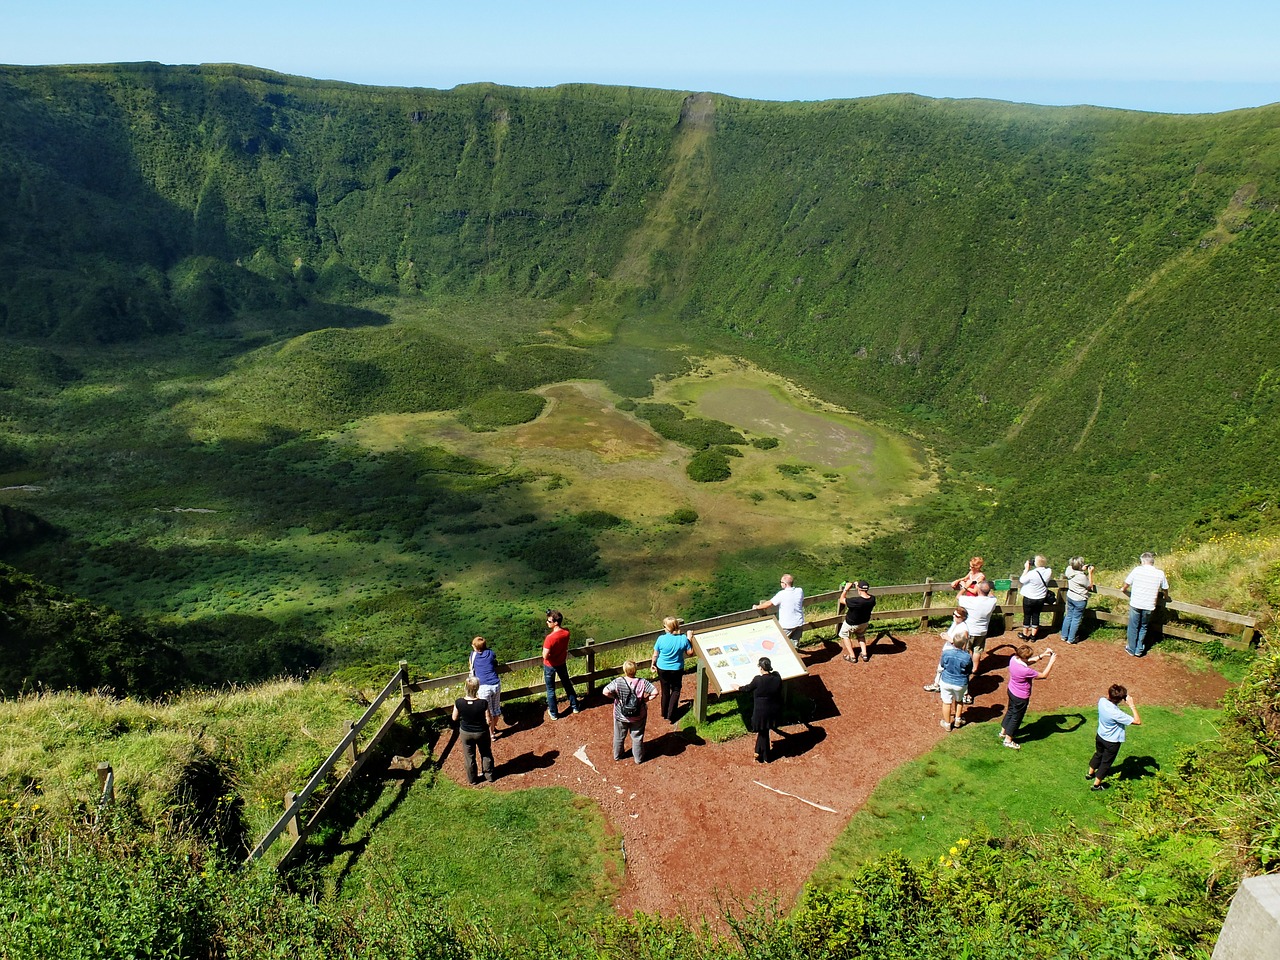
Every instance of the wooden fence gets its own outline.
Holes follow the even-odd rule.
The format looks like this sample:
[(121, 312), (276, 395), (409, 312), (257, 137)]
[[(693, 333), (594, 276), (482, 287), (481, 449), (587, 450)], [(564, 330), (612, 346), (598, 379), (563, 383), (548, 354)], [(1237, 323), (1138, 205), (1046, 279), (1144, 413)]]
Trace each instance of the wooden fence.
[[(297, 856), (308, 833), (319, 823), (344, 788), (358, 775), (366, 760), (401, 714), (410, 714), (412, 693), (461, 688), (468, 674), (462, 673), (411, 681), (407, 662), (402, 661), (394, 675), (358, 721), (348, 721), (345, 735), (300, 791), (285, 793), (283, 814), (248, 854), (246, 863), (261, 858), (280, 836), (287, 834), (293, 840), (277, 867), (284, 871)], [(1160, 633), (1201, 642), (1216, 639), (1231, 647), (1247, 648), (1256, 637), (1256, 618), (1171, 600), (1161, 606)], [(656, 630), (600, 643), (590, 639), (569, 651), (571, 658), (585, 661), (583, 672), (570, 676), (575, 685), (585, 683), (587, 697), (594, 693), (598, 682), (618, 676), (626, 653), (641, 667), (652, 666), (651, 658), (634, 655), (651, 651), (654, 640), (664, 631)], [(870, 591), (877, 597), (920, 595), (920, 605), (908, 607), (876, 606), (872, 622), (910, 621), (912, 630), (927, 631), (930, 620), (951, 617), (955, 593), (948, 582), (927, 578), (924, 583), (878, 586)], [(541, 655), (499, 664), (498, 671), (507, 675), (536, 670), (538, 679), (533, 683), (501, 691), (503, 702), (544, 693)], [(843, 618), (842, 611), (815, 617), (807, 615), (811, 608), (838, 604), (839, 590), (807, 596), (805, 632), (836, 626)], [(744, 610), (682, 625), (693, 633), (763, 617), (759, 610)], [(350, 765), (307, 819), (303, 820), (303, 810), (322, 783), (345, 757)], [(708, 697), (708, 676), (699, 661), (693, 711), (699, 722), (705, 722)], [(398, 692), (399, 700), (367, 743), (358, 747), (358, 736), (387, 700)], [(1054, 605), (1046, 607), (1057, 623), (1064, 605), (1065, 581), (1049, 580)], [(1212, 635), (1169, 624), (1169, 614), (1186, 614), (1195, 621), (1206, 621)], [(1017, 579), (1013, 577), (997, 614), (1010, 615), (1017, 600)], [(1127, 612), (1091, 608), (1094, 617), (1105, 622), (1127, 623)], [(427, 719), (451, 713), (452, 702), (420, 712), (417, 716)], [(1095, 595), (1127, 603), (1127, 597), (1119, 590), (1099, 586)], [(602, 653), (617, 664), (602, 668), (597, 661)]]

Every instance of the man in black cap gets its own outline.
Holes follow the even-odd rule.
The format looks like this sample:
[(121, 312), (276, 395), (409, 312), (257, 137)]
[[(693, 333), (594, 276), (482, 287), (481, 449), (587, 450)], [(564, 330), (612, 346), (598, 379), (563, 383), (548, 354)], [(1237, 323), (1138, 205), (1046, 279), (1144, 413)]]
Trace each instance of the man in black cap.
[[(852, 663), (857, 663), (860, 655), (853, 650), (853, 640), (856, 636), (860, 649), (861, 658), (865, 661), (870, 661), (865, 636), (876, 601), (869, 591), (869, 585), (865, 580), (854, 583), (848, 582), (844, 583), (837, 603), (846, 606), (845, 621), (840, 627), (838, 633), (844, 653), (843, 660)], [(856, 588), (856, 595), (851, 598), (848, 595), (851, 588)]]

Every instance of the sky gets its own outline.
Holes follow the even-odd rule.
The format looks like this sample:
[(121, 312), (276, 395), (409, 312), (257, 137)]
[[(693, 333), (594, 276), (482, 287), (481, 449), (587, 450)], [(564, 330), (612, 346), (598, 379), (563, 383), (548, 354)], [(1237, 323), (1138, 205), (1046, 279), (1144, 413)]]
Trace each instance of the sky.
[(1280, 101), (1280, 3), (1275, 0), (947, 0), (771, 0), (633, 0), (622, 4), (607, 0), (366, 0), (359, 2), (276, 0), (0, 0), (0, 63), (25, 65), (149, 61), (173, 64), (240, 63), (300, 76), (376, 85), (447, 88), (477, 81), (529, 87), (582, 82), (710, 92), (761, 100), (825, 100), (907, 92), (942, 98), (984, 98), (1054, 105), (1081, 104), (1170, 113), (1220, 112)]

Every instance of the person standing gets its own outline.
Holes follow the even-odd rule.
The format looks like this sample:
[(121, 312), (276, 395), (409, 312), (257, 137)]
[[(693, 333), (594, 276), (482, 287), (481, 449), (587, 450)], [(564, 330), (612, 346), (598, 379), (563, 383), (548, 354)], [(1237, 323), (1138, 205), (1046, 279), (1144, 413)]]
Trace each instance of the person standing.
[(1023, 603), (1023, 625), (1018, 634), (1019, 639), (1033, 641), (1037, 639), (1040, 615), (1045, 606), (1049, 596), (1049, 582), (1052, 578), (1052, 570), (1047, 565), (1046, 559), (1040, 554), (1025, 562), (1024, 571), (1019, 579)]
[[(1056, 660), (1056, 655), (1051, 649), (1038, 656), (1034, 656), (1031, 646), (1024, 644), (1019, 646), (1010, 661), (1007, 687), (1008, 705), (1001, 726), (1000, 738), (1005, 747), (1017, 750), (1021, 748), (1015, 739), (1026, 713), (1034, 680), (1047, 678)], [(1049, 662), (1043, 671), (1037, 671), (1031, 665), (1047, 658)]]
[(782, 697), (782, 678), (773, 669), (769, 657), (761, 657), (758, 661), (759, 674), (745, 686), (739, 688), (738, 693), (749, 693), (753, 695), (752, 729), (756, 732), (755, 757), (757, 763), (769, 763), (772, 759), (770, 744), (770, 731), (781, 719)]
[(985, 651), (985, 645), (989, 631), (991, 617), (997, 605), (997, 599), (992, 594), (992, 588), (989, 581), (984, 580), (978, 583), (976, 595), (961, 594), (957, 597), (956, 604), (967, 612), (966, 621), (972, 659), (974, 676), (978, 673), (980, 660)]
[(477, 772), (476, 752), (480, 754), (483, 779), (487, 783), (494, 781), (494, 765), (490, 732), (489, 713), (487, 701), (479, 696), (480, 680), (474, 676), (468, 676), (464, 682), (465, 695), (456, 699), (452, 713), (452, 720), (459, 725), (459, 739), (465, 758), (468, 783), (474, 785), (482, 781)]
[(1125, 578), (1122, 590), (1129, 598), (1129, 618), (1127, 630), (1127, 651), (1131, 656), (1140, 657), (1145, 656), (1147, 631), (1160, 599), (1167, 601), (1169, 597), (1169, 585), (1163, 570), (1154, 566), (1155, 554), (1147, 550), (1141, 555), (1139, 564)]
[(986, 577), (983, 571), (984, 557), (976, 556), (970, 559), (968, 572), (964, 575), (951, 582), (951, 587), (961, 595), (974, 596), (978, 595), (979, 584), (986, 582)]
[(1074, 557), (1069, 560), (1064, 576), (1067, 583), (1066, 608), (1061, 631), (1063, 642), (1074, 645), (1079, 642), (1078, 634), (1090, 593), (1095, 589), (1093, 579), (1094, 565), (1085, 563), (1083, 557)]
[[(838, 602), (845, 604), (846, 610), (844, 623), (839, 628), (838, 635), (844, 652), (843, 659), (851, 663), (857, 663), (860, 655), (853, 651), (853, 640), (856, 639), (860, 647), (860, 654), (863, 661), (869, 661), (869, 653), (865, 638), (876, 599), (870, 592), (869, 583), (864, 580), (855, 582), (846, 582), (842, 587)], [(856, 588), (856, 594), (851, 599), (848, 595), (851, 588)]]
[(480, 684), (478, 695), (487, 702), (489, 709), (489, 723), (491, 735), (495, 739), (499, 736), (496, 724), (501, 717), (501, 685), (495, 653), (487, 647), (487, 642), (483, 636), (473, 638), (469, 664), (470, 674), (478, 678)]
[(793, 649), (797, 648), (801, 638), (805, 621), (803, 608), (804, 590), (795, 585), (793, 575), (784, 573), (780, 579), (780, 589), (771, 599), (755, 604), (752, 609), (761, 611), (776, 608), (778, 622)]
[(640, 764), (643, 758), (643, 742), (647, 717), (647, 702), (656, 695), (655, 687), (647, 680), (636, 677), (637, 665), (633, 660), (626, 660), (623, 666), (623, 675), (615, 678), (602, 691), (604, 695), (614, 701), (613, 718), (613, 756), (615, 761), (623, 759), (623, 751), (626, 737), (630, 734), (632, 755), (635, 763)]
[[(953, 648), (957, 639), (964, 638), (967, 645), (968, 629), (967, 619), (968, 613), (965, 608), (957, 606), (953, 613), (953, 620), (948, 629), (940, 635), (944, 642), (940, 652), (944, 653)], [(935, 669), (935, 675), (933, 681), (922, 688), (927, 692), (940, 692), (940, 667)]]
[(563, 614), (557, 610), (548, 610), (546, 622), (549, 632), (544, 640), (543, 655), (544, 677), (549, 716), (551, 720), (559, 720), (561, 715), (558, 711), (555, 684), (558, 675), (567, 691), (570, 709), (575, 715), (581, 711), (567, 666), (568, 649), (570, 636), (569, 631), (563, 627)]
[(963, 718), (969, 678), (972, 671), (972, 658), (968, 649), (968, 636), (961, 632), (950, 640), (950, 646), (944, 648), (939, 664), (938, 681), (942, 706), (942, 719), (939, 724), (948, 731), (963, 726), (965, 722)]
[(661, 692), (660, 703), (662, 719), (673, 723), (677, 721), (682, 690), (682, 683), (686, 657), (694, 653), (688, 632), (677, 633), (680, 623), (678, 618), (669, 616), (663, 620), (664, 632), (656, 638), (652, 654), (654, 668), (659, 680)]
[[(1142, 725), (1136, 704), (1123, 685), (1113, 684), (1109, 689), (1108, 694), (1098, 701), (1099, 720), (1095, 743), (1095, 751), (1090, 761), (1086, 777), (1093, 780), (1091, 790), (1098, 791), (1106, 789), (1109, 785), (1103, 782), (1109, 773), (1121, 747), (1126, 738), (1126, 728), (1130, 725)], [(1119, 708), (1120, 703), (1126, 703), (1132, 712), (1131, 716)]]

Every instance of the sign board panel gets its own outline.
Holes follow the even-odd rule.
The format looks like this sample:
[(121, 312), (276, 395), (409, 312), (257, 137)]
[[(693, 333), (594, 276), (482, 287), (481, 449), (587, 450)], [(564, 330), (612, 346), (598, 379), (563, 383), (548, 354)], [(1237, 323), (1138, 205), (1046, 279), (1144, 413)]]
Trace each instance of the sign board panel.
[(706, 630), (691, 635), (691, 642), (697, 655), (703, 662), (708, 672), (711, 688), (718, 694), (744, 686), (759, 674), (758, 659), (763, 656), (769, 657), (773, 668), (784, 680), (807, 675), (807, 670), (787, 640), (776, 619), (770, 617)]

